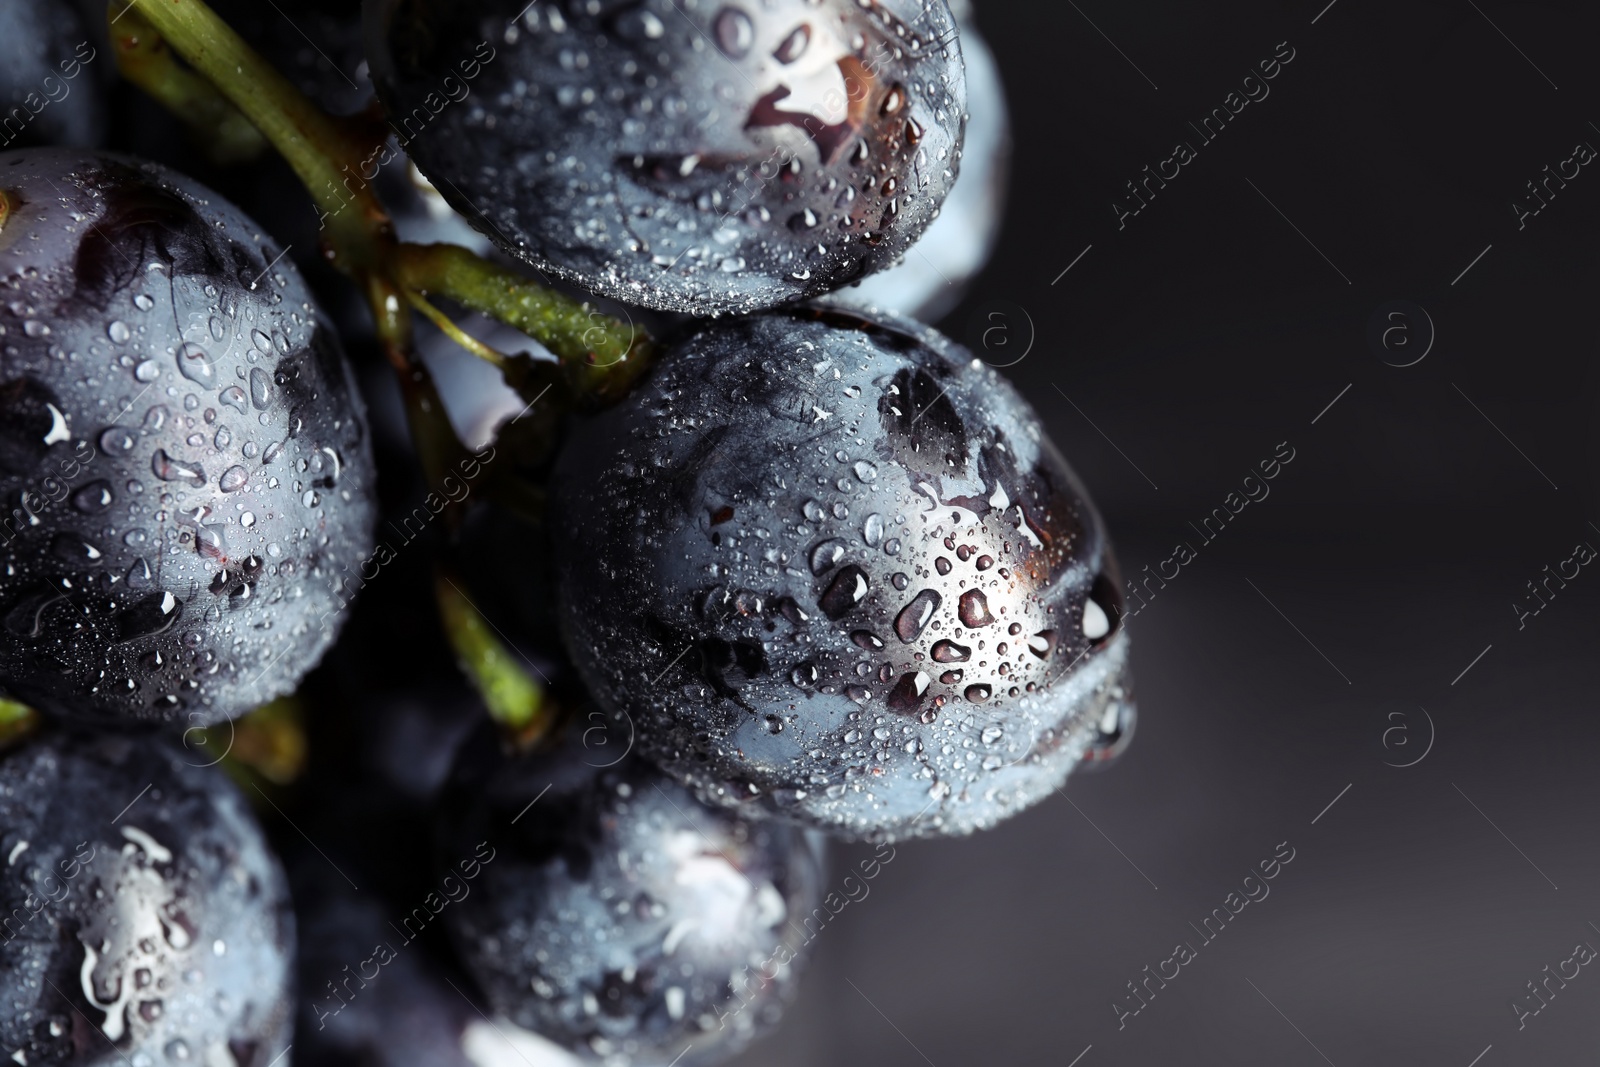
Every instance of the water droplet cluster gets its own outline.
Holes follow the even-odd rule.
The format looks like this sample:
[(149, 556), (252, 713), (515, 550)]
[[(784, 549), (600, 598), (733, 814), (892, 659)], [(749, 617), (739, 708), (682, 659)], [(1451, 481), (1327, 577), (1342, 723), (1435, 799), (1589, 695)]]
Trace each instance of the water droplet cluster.
[(5, 1011), (0, 1012), (0, 1048), (17, 1064), (120, 1062), (148, 1064), (267, 1064), (289, 1045), (293, 1006), (289, 990), (294, 927), (286, 880), (243, 799), (220, 771), (193, 766), (182, 750), (146, 736), (52, 734), (34, 739), (0, 757), (0, 853), (7, 857), (6, 878), (0, 878), (0, 906), (7, 917)]
[(86, 720), (214, 722), (289, 691), (329, 645), (342, 622), (345, 580), (371, 548), (374, 476), (362, 405), (335, 339), (297, 272), (246, 217), (201, 187), (166, 170), (106, 155), (44, 150), (0, 155), (0, 179), (23, 204), (0, 234), (0, 685), (42, 710)]
[(554, 480), (559, 611), (569, 650), (597, 699), (638, 723), (641, 750), (709, 802), (785, 815), (847, 836), (886, 837), (961, 833), (992, 823), (1048, 794), (1131, 701), (1115, 564), (1099, 516), (1028, 406), (994, 371), (933, 331), (906, 321), (840, 311), (799, 310), (702, 328), (670, 349), (629, 400), (579, 427), (565, 449)]
[[(629, 0), (605, 3), (570, 0), (391, 0), (369, 45), (377, 89), (408, 153), (454, 207), (510, 254), (599, 294), (647, 307), (704, 314), (746, 312), (829, 291), (896, 261), (932, 221), (958, 173), (966, 86), (955, 25), (945, 0)], [(441, 93), (460, 80), (462, 61), (479, 69), (467, 95), (449, 103)]]

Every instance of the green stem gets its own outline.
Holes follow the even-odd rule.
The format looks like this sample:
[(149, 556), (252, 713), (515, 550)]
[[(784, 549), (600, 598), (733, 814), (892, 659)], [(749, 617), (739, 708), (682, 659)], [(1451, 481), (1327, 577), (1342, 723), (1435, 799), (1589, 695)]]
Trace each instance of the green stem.
[[(360, 173), (364, 148), (346, 135), (334, 119), (319, 109), (266, 62), (201, 0), (132, 0), (147, 21), (183, 59), (238, 108), (289, 163), (329, 222), (335, 263), (358, 277), (374, 269), (385, 244), (392, 241), (389, 217)], [(353, 186), (345, 181), (352, 172), (357, 177)]]
[(443, 625), (460, 666), (479, 693), (493, 719), (521, 745), (531, 745), (548, 730), (555, 717), (555, 706), (542, 684), (523, 669), (514, 653), (508, 650), (489, 621), (479, 611), (449, 572), (442, 568), (436, 574), (435, 587)]
[[(391, 348), (398, 348), (398, 334), (385, 334), (384, 325), (407, 313), (406, 291), (434, 292), (526, 332), (558, 356), (577, 395), (602, 401), (618, 399), (649, 363), (651, 340), (643, 330), (600, 313), (587, 303), (549, 291), (462, 248), (448, 245), (396, 245), (390, 220), (365, 175), (380, 153), (311, 103), (199, 0), (131, 0), (159, 37), (243, 113), (290, 164), (318, 205), (334, 264), (363, 283), (379, 325), (379, 334)], [(391, 307), (377, 301), (391, 297), (397, 302)]]
[(130, 5), (117, 12), (118, 4), (108, 5), (109, 29), (119, 72), (191, 127), (207, 156), (219, 164), (241, 163), (258, 157), (267, 145), (257, 128), (219, 93), (213, 84), (178, 63), (162, 37), (148, 21)]
[(601, 313), (589, 304), (546, 289), (459, 246), (400, 244), (395, 251), (394, 268), (402, 286), (441, 296), (519, 329), (547, 347), (560, 360), (576, 393), (602, 400), (619, 399), (649, 363), (653, 343), (644, 330)]
[(29, 706), (7, 698), (0, 698), (0, 748), (8, 747), (37, 728), (40, 722), (38, 714)]

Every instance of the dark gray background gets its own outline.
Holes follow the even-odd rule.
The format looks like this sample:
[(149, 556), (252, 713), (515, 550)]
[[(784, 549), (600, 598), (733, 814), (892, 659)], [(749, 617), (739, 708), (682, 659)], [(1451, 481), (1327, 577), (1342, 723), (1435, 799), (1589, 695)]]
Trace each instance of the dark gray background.
[[(1600, 1058), (1600, 969), (1588, 967), (1520, 1031), (1510, 1002), (1583, 940), (1600, 947), (1596, 700), (1600, 568), (1589, 566), (1521, 629), (1512, 603), (1583, 540), (1600, 548), (1591, 432), (1600, 173), (1588, 166), (1520, 231), (1511, 203), (1583, 140), (1599, 147), (1593, 4), (1345, 1), (1211, 3), (984, 3), (977, 19), (1001, 60), (1018, 134), (1007, 228), (994, 262), (944, 328), (974, 345), (1000, 309), (1016, 343), (1034, 330), (1030, 355), (1010, 370), (1096, 496), (1131, 577), (1188, 541), (1199, 554), (1132, 622), (1141, 722), (1131, 751), (1107, 773), (1075, 776), (1059, 797), (991, 832), (961, 841), (902, 845), (869, 892), (823, 931), (802, 997), (782, 1029), (740, 1061), (751, 1064), (1071, 1064), (1317, 1064), (1564, 1065)], [(1111, 203), (1145, 164), (1153, 165), (1283, 40), (1297, 55), (1228, 129), (1119, 232)], [(1405, 369), (1386, 365), (1366, 341), (1372, 313), (1394, 299), (1425, 307), (1438, 336), (1426, 360)], [(1284, 440), (1297, 459), (1209, 546), (1190, 529)], [(1297, 858), (1208, 946), (1191, 931), (1282, 840)], [(1184, 939), (1199, 956), (1121, 1031), (1112, 1004)], [(871, 849), (835, 848), (835, 881)]]

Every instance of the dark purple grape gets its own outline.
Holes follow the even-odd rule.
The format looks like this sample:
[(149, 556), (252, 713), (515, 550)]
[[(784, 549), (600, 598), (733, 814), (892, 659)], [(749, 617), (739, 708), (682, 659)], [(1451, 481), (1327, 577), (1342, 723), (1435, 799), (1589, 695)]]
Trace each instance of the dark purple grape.
[(653, 308), (707, 314), (755, 310), (834, 289), (895, 261), (934, 218), (957, 173), (966, 96), (959, 45), (946, 0), (746, 0), (688, 5), (670, 0), (534, 0), (369, 0), (369, 55), (378, 92), (407, 152), (450, 202), (506, 252), (601, 295)]
[(0, 190), (13, 206), (0, 227), (0, 526), (5, 566), (0, 575), (0, 686), (42, 710), (87, 720), (217, 722), (291, 690), (330, 644), (343, 619), (347, 581), (372, 549), (374, 475), (362, 405), (336, 340), (295, 269), (248, 218), (195, 183), (155, 166), (103, 154), (43, 150), (0, 155)]
[[(996, 58), (965, 12), (958, 12), (967, 88), (968, 116), (961, 156), (961, 173), (933, 223), (897, 263), (833, 294), (833, 300), (858, 307), (877, 307), (933, 323), (954, 309), (991, 256), (1000, 235), (1010, 172), (1011, 132), (1008, 108)], [(1009, 359), (990, 359), (996, 366), (1006, 366)]]
[[(685, 789), (625, 752), (626, 725), (597, 713), (575, 722), (555, 751), (508, 760), (491, 757), (485, 737), (464, 752), (455, 787), (467, 801), (446, 824), (438, 856), (453, 875), (477, 874), (468, 893), (442, 913), (462, 960), (494, 1008), (514, 1022), (589, 1060), (616, 1066), (666, 1064), (692, 1047), (694, 1064), (718, 1062), (776, 1023), (804, 963), (805, 922), (822, 900), (819, 845), (798, 828), (770, 821), (752, 823), (701, 806)], [(611, 735), (609, 744), (598, 744), (597, 731)]]
[(5, 850), (7, 877), (0, 880), (5, 946), (0, 982), (0, 1046), (12, 1061), (32, 1067), (125, 1063), (268, 1065), (284, 1052), (291, 1038), (294, 925), (285, 877), (243, 799), (220, 770), (198, 766), (199, 756), (144, 736), (50, 733), (0, 755), (0, 848)]
[(636, 722), (641, 750), (710, 803), (779, 814), (847, 836), (881, 838), (959, 834), (990, 825), (1049, 795), (1084, 755), (1103, 720), (1131, 701), (1116, 568), (1099, 515), (1026, 402), (995, 371), (937, 333), (906, 321), (835, 311), (796, 309), (704, 328), (670, 347), (629, 400), (580, 425), (565, 446), (552, 486), (558, 611), (569, 651), (598, 701)]
[(86, 147), (99, 144), (105, 130), (105, 110), (97, 77), (89, 64), (112, 62), (97, 46), (73, 6), (63, 0), (8, 0), (0, 6), (0, 150), (50, 144)]

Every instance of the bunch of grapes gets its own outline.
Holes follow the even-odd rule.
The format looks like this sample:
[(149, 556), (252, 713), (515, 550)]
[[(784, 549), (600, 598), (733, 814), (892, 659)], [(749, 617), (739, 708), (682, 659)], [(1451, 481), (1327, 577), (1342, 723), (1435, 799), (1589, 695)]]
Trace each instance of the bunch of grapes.
[(0, 519), (0, 1052), (20, 1064), (492, 1063), (558, 1053), (607, 1064), (717, 1063), (775, 1024), (806, 960), (808, 919), (827, 893), (823, 837), (880, 842), (968, 834), (1017, 813), (1127, 745), (1134, 713), (1116, 566), (1100, 516), (1030, 406), (994, 369), (919, 320), (947, 310), (992, 243), (1007, 148), (997, 78), (967, 11), (940, 0), (385, 0), (317, 5), (155, 0), (11, 0), (0, 37), (20, 57), (0, 75)]

